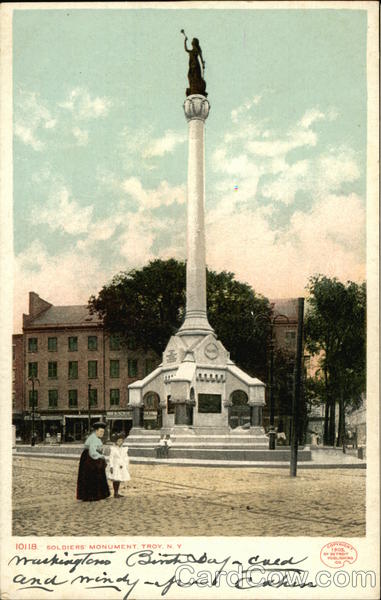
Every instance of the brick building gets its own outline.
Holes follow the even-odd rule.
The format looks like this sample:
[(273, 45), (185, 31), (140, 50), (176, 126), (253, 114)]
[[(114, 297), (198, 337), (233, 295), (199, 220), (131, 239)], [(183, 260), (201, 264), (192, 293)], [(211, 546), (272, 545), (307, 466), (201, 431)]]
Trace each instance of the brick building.
[[(15, 399), (14, 423), (20, 427), (21, 418), (24, 425), (22, 435), (23, 439), (30, 439), (33, 427), (38, 439), (45, 439), (47, 433), (53, 436), (59, 433), (65, 441), (81, 440), (87, 432), (89, 417), (92, 423), (101, 418), (109, 422), (109, 430), (129, 430), (132, 425), (132, 414), (128, 402), (128, 385), (137, 379), (142, 378), (157, 366), (159, 358), (152, 353), (143, 354), (123, 347), (118, 337), (109, 335), (96, 315), (91, 315), (86, 305), (68, 306), (54, 306), (33, 292), (29, 293), (29, 315), (23, 315), (23, 334), (14, 338), (15, 354), (22, 344), (22, 376), (18, 383), (19, 388), (23, 387), (21, 402)], [(18, 393), (15, 386), (14, 390), (16, 399)]]
[(13, 423), (16, 427), (16, 436), (20, 436), (23, 431), (24, 403), (24, 382), (23, 339), (23, 334), (16, 334), (12, 336), (12, 407)]

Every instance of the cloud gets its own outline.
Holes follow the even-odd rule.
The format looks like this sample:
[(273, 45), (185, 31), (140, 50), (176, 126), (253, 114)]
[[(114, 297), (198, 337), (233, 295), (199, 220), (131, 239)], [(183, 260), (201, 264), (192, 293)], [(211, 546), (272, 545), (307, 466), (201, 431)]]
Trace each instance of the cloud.
[[(288, 205), (292, 204), (298, 191), (308, 193), (314, 201), (326, 194), (339, 191), (344, 183), (351, 183), (360, 178), (361, 174), (356, 156), (351, 148), (344, 147), (321, 148), (318, 133), (312, 128), (318, 121), (337, 119), (337, 113), (332, 107), (325, 112), (315, 107), (306, 111), (296, 123), (291, 125), (286, 131), (280, 132), (268, 129), (266, 121), (253, 121), (250, 113), (242, 124), (224, 134), (223, 142), (218, 145), (212, 156), (212, 166), (215, 172), (224, 176), (216, 185), (216, 190), (222, 193), (220, 201), (224, 200), (223, 188), (230, 191), (239, 181), (239, 192), (232, 201), (254, 201), (261, 197)], [(290, 152), (304, 148), (313, 149), (304, 159), (297, 160), (290, 158)], [(226, 180), (226, 175), (232, 176), (230, 181)]]
[(177, 132), (173, 130), (168, 130), (160, 137), (154, 137), (153, 128), (149, 124), (146, 126), (137, 130), (126, 126), (121, 132), (119, 141), (121, 157), (124, 157), (124, 167), (125, 171), (135, 173), (143, 168), (146, 171), (156, 170), (158, 167), (158, 163), (157, 159), (175, 151), (178, 146), (186, 142), (187, 136), (185, 132)]
[(43, 298), (56, 305), (86, 304), (90, 295), (97, 292), (112, 274), (101, 264), (96, 256), (90, 256), (86, 253), (71, 250), (54, 255), (40, 241), (36, 240), (15, 257), (15, 286), (14, 290), (15, 310), (15, 331), (21, 331), (21, 318), (23, 312), (28, 313), (28, 291), (35, 291)]
[(85, 120), (102, 117), (107, 115), (112, 105), (111, 99), (106, 97), (91, 96), (87, 89), (78, 87), (72, 90), (68, 95), (67, 99), (59, 104), (60, 107), (71, 112), (74, 118), (80, 120)]
[[(365, 276), (365, 212), (363, 198), (348, 191), (348, 185), (358, 181), (361, 176), (358, 157), (350, 147), (343, 146), (329, 147), (321, 142), (318, 123), (336, 119), (338, 115), (334, 108), (323, 111), (316, 107), (307, 110), (285, 130), (269, 129), (267, 121), (255, 119), (249, 106), (245, 115), (239, 106), (235, 126), (226, 132), (212, 155), (212, 167), (218, 178), (214, 188), (212, 207), (207, 214), (207, 264), (216, 270), (229, 269), (240, 279), (249, 283), (257, 290), (271, 297), (303, 295), (309, 276), (319, 272), (342, 279), (362, 280)], [(291, 211), (296, 195), (301, 192), (305, 208)], [(279, 221), (283, 205), (290, 205), (286, 220)], [(293, 157), (301, 155), (303, 149), (308, 149), (301, 160)]]
[(279, 156), (284, 156), (290, 151), (303, 146), (316, 146), (317, 140), (317, 134), (310, 129), (302, 128), (289, 131), (283, 139), (276, 139), (265, 141), (260, 140), (248, 141), (246, 147), (249, 152), (254, 155), (271, 158)]
[(40, 151), (44, 149), (45, 145), (45, 141), (41, 138), (41, 134), (44, 135), (44, 131), (48, 131), (54, 129), (57, 122), (40, 98), (39, 93), (19, 91), (18, 98), (15, 104), (15, 114), (14, 135), (26, 145), (30, 146), (36, 151)]
[[(45, 224), (54, 231), (62, 231), (73, 236), (83, 236), (62, 249), (55, 247), (52, 252), (40, 241), (36, 240), (16, 257), (15, 282), (15, 327), (19, 329), (21, 312), (26, 310), (28, 292), (32, 289), (51, 302), (58, 304), (86, 303), (90, 295), (97, 292), (117, 272), (142, 266), (156, 256), (185, 258), (185, 210), (180, 215), (164, 217), (156, 211), (163, 206), (182, 204), (185, 198), (183, 187), (171, 187), (165, 180), (154, 189), (145, 189), (138, 179), (131, 178), (118, 184), (119, 191), (124, 193), (124, 199), (109, 205), (109, 215), (95, 220), (92, 206), (83, 207), (71, 195), (66, 186), (54, 183), (56, 189), (50, 196), (45, 207), (32, 213), (32, 224)], [(131, 211), (126, 208), (125, 193), (132, 195), (137, 201), (137, 210)]]
[(158, 156), (160, 157), (167, 153), (173, 152), (176, 147), (180, 144), (184, 143), (187, 139), (186, 133), (181, 133), (170, 130), (165, 132), (163, 137), (156, 139), (152, 140), (143, 150), (142, 154), (143, 158), (150, 158)]
[(270, 224), (265, 209), (260, 207), (253, 211), (248, 208), (238, 211), (236, 206), (230, 211), (212, 210), (207, 216), (207, 262), (210, 267), (217, 270), (227, 269), (235, 272), (238, 279), (248, 282), (257, 291), (269, 297), (282, 297), (304, 295), (308, 277), (316, 273), (323, 273), (329, 276), (336, 276), (343, 280), (352, 279), (360, 281), (365, 278), (364, 241), (365, 212), (362, 200), (355, 193), (347, 196), (330, 195), (308, 213), (299, 211), (295, 212), (286, 230), (274, 229)]
[(75, 199), (71, 199), (69, 190), (63, 186), (52, 193), (47, 204), (32, 211), (31, 220), (33, 224), (46, 224), (53, 230), (60, 230), (71, 235), (79, 235), (87, 232), (92, 217), (93, 207), (91, 206), (82, 207)]
[(77, 145), (81, 146), (85, 146), (88, 144), (88, 140), (89, 134), (87, 130), (83, 130), (78, 127), (74, 127), (72, 130), (72, 133), (77, 142)]
[(145, 189), (140, 180), (136, 177), (131, 177), (124, 180), (121, 185), (124, 192), (127, 192), (138, 204), (139, 208), (157, 208), (161, 206), (168, 206), (175, 203), (180, 204), (185, 204), (185, 190), (184, 186), (170, 186), (167, 181), (161, 181), (156, 189)]
[(76, 88), (71, 91), (66, 100), (53, 107), (54, 114), (49, 110), (44, 102), (37, 93), (18, 90), (17, 100), (15, 104), (15, 114), (14, 135), (26, 145), (38, 152), (43, 151), (48, 143), (53, 138), (48, 134), (54, 131), (57, 140), (58, 136), (61, 144), (71, 134), (74, 138), (77, 145), (84, 146), (88, 145), (89, 132), (78, 125), (66, 128), (64, 126), (65, 119), (62, 113), (70, 112), (72, 118), (76, 121), (94, 119), (106, 116), (112, 104), (111, 99), (104, 97), (92, 97), (85, 88)]
[(258, 104), (261, 100), (262, 96), (260, 95), (256, 95), (251, 98), (252, 99), (247, 100), (241, 105), (237, 108), (232, 110), (231, 113), (231, 118), (233, 122), (233, 123), (237, 123), (239, 119), (243, 114), (248, 112), (254, 106)]
[(263, 185), (260, 192), (264, 197), (290, 205), (294, 201), (297, 190), (309, 193), (315, 200), (323, 197), (327, 194), (338, 191), (344, 183), (351, 183), (359, 179), (361, 173), (354, 152), (349, 148), (344, 147), (337, 149), (332, 149), (308, 160), (298, 161), (292, 164), (285, 163), (281, 173), (274, 181)]

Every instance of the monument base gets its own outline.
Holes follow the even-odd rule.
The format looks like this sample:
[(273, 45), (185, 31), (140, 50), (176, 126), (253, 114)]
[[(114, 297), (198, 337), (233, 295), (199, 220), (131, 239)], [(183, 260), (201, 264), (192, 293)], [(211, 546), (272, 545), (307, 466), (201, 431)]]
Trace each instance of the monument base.
[[(230, 360), (229, 354), (213, 332), (201, 334), (186, 335), (180, 330), (169, 342), (163, 354), (163, 361), (159, 367), (145, 378), (129, 385), (130, 406), (134, 408), (135, 421), (127, 441), (132, 456), (154, 456), (161, 436), (169, 433), (172, 443), (171, 456), (198, 458), (202, 456), (224, 457), (229, 460), (245, 460), (241, 457), (268, 450), (268, 439), (262, 426), (262, 409), (264, 405), (264, 385), (261, 381), (246, 374)], [(246, 422), (244, 427), (237, 427), (237, 407), (239, 416)], [(151, 420), (154, 413), (156, 420)]]

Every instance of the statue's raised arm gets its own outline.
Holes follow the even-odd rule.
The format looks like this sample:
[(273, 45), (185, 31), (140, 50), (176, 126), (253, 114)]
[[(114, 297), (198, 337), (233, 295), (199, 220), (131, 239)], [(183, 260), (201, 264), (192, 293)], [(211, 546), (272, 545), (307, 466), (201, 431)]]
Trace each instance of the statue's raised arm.
[(185, 50), (189, 55), (189, 66), (188, 75), (189, 87), (186, 91), (187, 96), (194, 94), (200, 94), (206, 97), (207, 96), (206, 89), (206, 83), (203, 77), (205, 66), (205, 62), (202, 55), (202, 51), (197, 38), (192, 38), (192, 48), (189, 50), (187, 46), (187, 37), (183, 29), (180, 31), (184, 36), (184, 46)]
[(186, 35), (185, 34), (184, 30), (180, 30), (182, 31), (180, 32), (184, 34), (184, 47), (186, 52), (188, 53), (192, 52), (188, 49), (187, 45), (187, 41), (188, 39)]

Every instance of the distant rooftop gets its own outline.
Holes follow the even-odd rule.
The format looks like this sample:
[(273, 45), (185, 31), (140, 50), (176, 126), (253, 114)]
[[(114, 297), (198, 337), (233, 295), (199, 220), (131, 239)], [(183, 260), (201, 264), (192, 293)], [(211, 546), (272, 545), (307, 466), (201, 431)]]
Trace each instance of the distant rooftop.
[(52, 306), (34, 318), (28, 319), (27, 326), (34, 325), (32, 326), (43, 325), (58, 325), (62, 326), (67, 325), (76, 325), (97, 324), (102, 322), (96, 314), (90, 315), (87, 305), (71, 305), (69, 306)]
[(282, 298), (280, 299), (270, 299), (270, 304), (273, 305), (273, 311), (274, 315), (285, 315), (288, 319), (297, 320), (298, 316), (298, 298)]
[(35, 292), (31, 291), (29, 294), (29, 314), (23, 316), (23, 327), (54, 326), (74, 326), (97, 325), (103, 322), (96, 314), (91, 315), (87, 305), (75, 305), (55, 306), (46, 300), (42, 298)]

